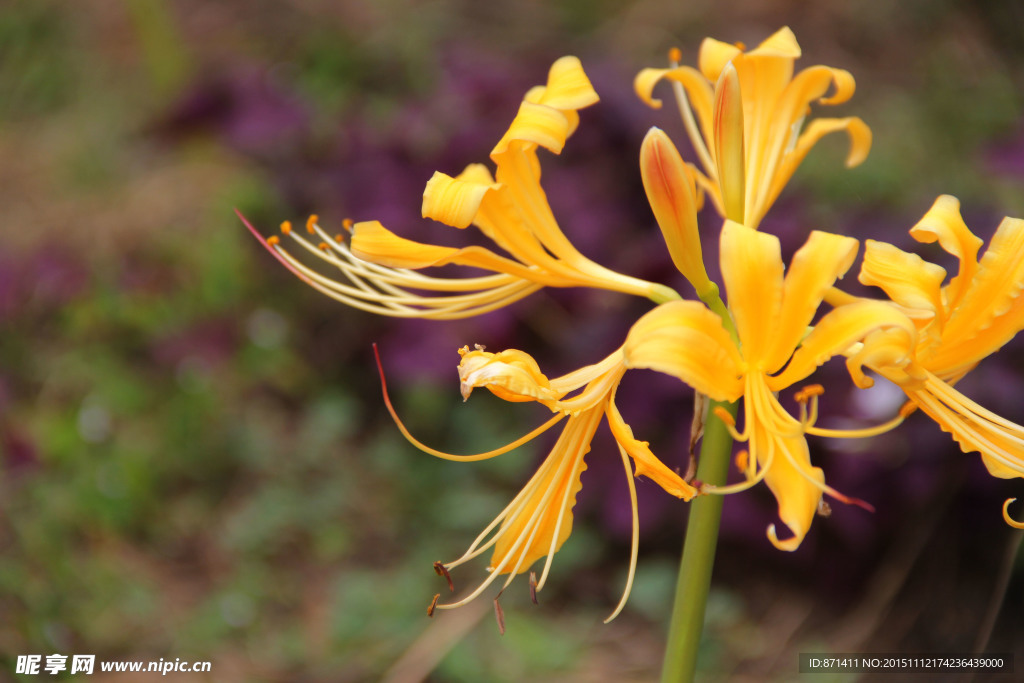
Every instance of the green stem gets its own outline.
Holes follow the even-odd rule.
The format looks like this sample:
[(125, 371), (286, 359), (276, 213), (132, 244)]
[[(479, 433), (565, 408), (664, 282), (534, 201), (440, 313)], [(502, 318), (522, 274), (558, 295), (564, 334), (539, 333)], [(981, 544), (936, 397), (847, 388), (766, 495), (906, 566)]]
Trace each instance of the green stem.
[[(693, 680), (696, 669), (698, 649), (702, 633), (724, 497), (717, 495), (696, 497), (690, 504), (690, 510), (662, 672), (661, 683), (674, 683)], [(720, 485), (726, 482), (732, 447), (732, 438), (723, 421), (714, 414), (715, 406), (721, 406), (736, 417), (736, 404), (710, 402), (696, 478), (705, 483)]]

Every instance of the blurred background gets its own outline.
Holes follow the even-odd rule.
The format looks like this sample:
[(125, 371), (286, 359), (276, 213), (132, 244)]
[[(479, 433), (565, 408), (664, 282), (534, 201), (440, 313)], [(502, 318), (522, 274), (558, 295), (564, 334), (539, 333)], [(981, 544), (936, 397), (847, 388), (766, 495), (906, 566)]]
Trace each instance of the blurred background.
[[(486, 451), (530, 430), (545, 418), (536, 406), (504, 404), (481, 391), (463, 405), (456, 386), (457, 347), (475, 343), (530, 351), (550, 376), (605, 357), (650, 304), (601, 291), (543, 291), (503, 311), (462, 322), (397, 321), (348, 310), (304, 286), (264, 251), (232, 214), (236, 206), (269, 235), (280, 221), (318, 213), (330, 231), (345, 217), (379, 220), (396, 232), (441, 242), (449, 230), (419, 219), (421, 188), (435, 169), (452, 174), (485, 157), (511, 120), (523, 95), (563, 53), (579, 55), (601, 96), (561, 156), (543, 158), (546, 188), (565, 232), (589, 257), (620, 271), (680, 286), (645, 202), (636, 166), (640, 140), (650, 125), (663, 126), (685, 151), (684, 133), (672, 106), (652, 112), (633, 96), (632, 77), (677, 45), (691, 64), (704, 35), (754, 45), (784, 24), (792, 26), (805, 52), (798, 67), (821, 63), (851, 70), (859, 91), (850, 103), (822, 115), (859, 115), (872, 127), (876, 142), (867, 163), (849, 172), (842, 167), (845, 139), (827, 139), (814, 150), (763, 225), (783, 238), (787, 259), (813, 228), (890, 240), (910, 249), (905, 232), (942, 192), (960, 197), (969, 226), (987, 241), (1003, 215), (1024, 215), (1024, 8), (1000, 0), (872, 3), (725, 0), (681, 2), (401, 0), (206, 2), (198, 0), (12, 0), (0, 6), (0, 638), (0, 681), (12, 678), (18, 653), (95, 653), (99, 659), (212, 660), (211, 681), (644, 681), (657, 677), (687, 508), (648, 482), (639, 482), (642, 533), (637, 581), (625, 612), (608, 626), (600, 623), (618, 601), (629, 559), (629, 506), (621, 464), (603, 426), (588, 461), (573, 530), (535, 607), (521, 579), (502, 597), (507, 633), (497, 633), (489, 594), (462, 610), (424, 616), (431, 596), (445, 587), (430, 564), (455, 558), (526, 481), (551, 438), (479, 465), (440, 462), (406, 444), (384, 411), (370, 345), (379, 342), (398, 409), (419, 439), (450, 452)], [(764, 538), (776, 508), (766, 487), (728, 498), (700, 666), (705, 680), (792, 680), (799, 652), (1021, 652), (1024, 577), (1018, 533), (1004, 525), (999, 508), (1022, 484), (994, 480), (931, 422), (916, 414), (899, 431), (867, 442), (812, 444), (831, 484), (876, 505), (876, 514), (835, 503), (795, 554), (779, 553)], [(691, 407), (687, 389), (651, 372), (629, 374), (618, 400), (633, 428), (671, 467), (683, 466)], [(959, 385), (967, 395), (1010, 419), (1024, 423), (1024, 345), (1017, 339)], [(882, 422), (900, 402), (888, 391), (854, 391), (839, 364), (824, 371), (823, 424)], [(482, 561), (453, 571), (458, 588), (485, 576)], [(913, 247), (949, 266), (932, 248)]]

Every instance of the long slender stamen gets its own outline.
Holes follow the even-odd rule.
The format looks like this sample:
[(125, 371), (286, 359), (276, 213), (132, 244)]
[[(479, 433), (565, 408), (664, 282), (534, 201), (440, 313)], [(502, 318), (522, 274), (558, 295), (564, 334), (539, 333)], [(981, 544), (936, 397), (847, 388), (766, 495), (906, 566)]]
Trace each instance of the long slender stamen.
[[(683, 85), (677, 81), (672, 81), (673, 92), (685, 127), (691, 143), (700, 159), (703, 166), (713, 184), (718, 182), (718, 173), (716, 165), (704, 142), (704, 138), (697, 125)], [(681, 52), (676, 48), (672, 48), (669, 53), (669, 60), (672, 68), (677, 68), (682, 58)]]
[(557, 542), (566, 513), (573, 498), (573, 494), (571, 482), (575, 481), (583, 464), (583, 459), (586, 447), (592, 438), (604, 410), (594, 408), (588, 422), (581, 426), (580, 430), (575, 439), (569, 446), (573, 451), (578, 453), (571, 479), (567, 485), (560, 508), (555, 528), (552, 535), (552, 539), (541, 575), (537, 585), (537, 591), (545, 585), (555, 553)]
[[(521, 547), (528, 548), (527, 539), (531, 537), (534, 526), (538, 524), (555, 492), (555, 487), (549, 487), (544, 494), (520, 533), (499, 564), (490, 570), (489, 576), (468, 596), (456, 602), (436, 605), (438, 609), (453, 609), (468, 603), (480, 595), (503, 572), (517, 552)], [(578, 463), (569, 458), (562, 458), (553, 481), (558, 481), (562, 478), (559, 476), (568, 465), (572, 462), (574, 470)], [(496, 536), (500, 536), (508, 524), (508, 519)], [(577, 457), (582, 460), (582, 453)]]
[[(504, 273), (472, 278), (439, 278), (423, 275), (410, 270), (386, 267), (356, 258), (343, 239), (331, 238), (319, 227), (315, 216), (306, 222), (307, 231), (322, 238), (320, 244), (314, 244), (304, 238), (286, 220), (281, 227), (284, 235), (294, 240), (306, 252), (340, 270), (351, 285), (328, 278), (301, 262), (284, 249), (279, 237), (264, 238), (237, 210), (240, 219), (267, 250), (292, 273), (318, 291), (342, 303), (365, 311), (393, 317), (439, 319), (457, 319), (482, 314), (510, 304), (540, 289), (543, 285)], [(432, 296), (412, 293), (409, 289), (457, 293)]]
[(747, 441), (749, 422), (745, 422), (745, 426), (742, 433), (737, 431), (735, 419), (730, 413), (720, 406), (716, 406), (713, 410), (714, 414), (722, 421), (732, 437), (735, 441)]
[(638, 554), (639, 530), (638, 504), (634, 478), (631, 469), (628, 455), (620, 444), (619, 449), (626, 475), (630, 495), (632, 519), (631, 551), (629, 568), (625, 587), (620, 601), (610, 616), (605, 619), (603, 623), (608, 623), (617, 617), (624, 607), (631, 592), (636, 570)]
[(422, 451), (436, 457), (448, 460), (466, 462), (473, 462), (489, 459), (508, 452), (534, 439), (566, 416), (563, 414), (557, 414), (536, 429), (504, 446), (494, 450), (476, 454), (466, 455), (451, 454), (429, 447), (413, 437), (399, 417), (391, 402), (387, 389), (386, 382), (377, 345), (373, 346), (381, 381), (382, 391), (386, 408), (402, 434), (410, 443)]

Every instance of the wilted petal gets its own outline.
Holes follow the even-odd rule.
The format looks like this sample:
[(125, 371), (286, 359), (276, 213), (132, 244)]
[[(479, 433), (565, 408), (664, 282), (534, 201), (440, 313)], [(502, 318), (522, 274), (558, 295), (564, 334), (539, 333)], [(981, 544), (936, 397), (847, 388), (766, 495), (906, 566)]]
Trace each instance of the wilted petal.
[(524, 352), (512, 349), (496, 353), (490, 353), (480, 349), (472, 351), (465, 348), (460, 350), (461, 360), (458, 367), (461, 392), (465, 400), (469, 397), (474, 388), (485, 387), (502, 399), (512, 402), (534, 401), (549, 402), (557, 401), (562, 396), (551, 388), (549, 380), (541, 371), (535, 360)]

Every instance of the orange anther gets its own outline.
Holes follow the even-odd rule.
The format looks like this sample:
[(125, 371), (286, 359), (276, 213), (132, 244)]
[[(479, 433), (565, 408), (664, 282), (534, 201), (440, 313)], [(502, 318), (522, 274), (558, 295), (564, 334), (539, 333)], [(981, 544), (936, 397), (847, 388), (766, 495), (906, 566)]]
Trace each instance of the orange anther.
[(795, 400), (800, 403), (807, 403), (811, 398), (823, 395), (824, 391), (824, 387), (819, 384), (805, 386), (795, 394)]
[(724, 408), (720, 406), (716, 406), (713, 411), (715, 415), (729, 426), (731, 427), (735, 427), (735, 418)]
[(274, 246), (279, 245), (280, 241), (279, 237), (275, 235), (270, 235), (266, 240), (267, 246)]
[(281, 232), (285, 234), (289, 234), (291, 232), (292, 228), (290, 221), (283, 221), (280, 226)]
[(334, 238), (336, 242), (340, 243), (344, 243), (344, 238), (341, 234), (337, 234)]
[(318, 248), (323, 251), (329, 251), (330, 247), (329, 246), (326, 242), (322, 242), (318, 244)]
[(746, 46), (744, 42), (740, 41), (736, 41), (734, 44), (735, 47), (742, 51), (746, 51)]
[(747, 450), (742, 450), (737, 453), (734, 461), (736, 466), (738, 470), (743, 471), (747, 469), (749, 462), (749, 455)]
[(669, 62), (675, 65), (679, 64), (682, 60), (682, 54), (681, 50), (677, 47), (671, 47), (668, 52), (668, 58)]
[(433, 565), (436, 574), (445, 578), (448, 584), (450, 591), (454, 593), (454, 585), (447, 567), (440, 561), (435, 561)]
[(440, 597), (440, 594), (435, 594), (430, 605), (427, 610), (427, 616), (432, 617), (434, 613), (435, 609)]
[(349, 218), (345, 218), (342, 222), (342, 225), (345, 230), (351, 233), (354, 224), (353, 220)]
[(313, 214), (308, 217), (306, 224), (306, 229), (309, 234), (315, 234), (315, 228), (317, 224), (318, 220), (318, 215)]

